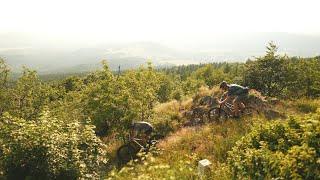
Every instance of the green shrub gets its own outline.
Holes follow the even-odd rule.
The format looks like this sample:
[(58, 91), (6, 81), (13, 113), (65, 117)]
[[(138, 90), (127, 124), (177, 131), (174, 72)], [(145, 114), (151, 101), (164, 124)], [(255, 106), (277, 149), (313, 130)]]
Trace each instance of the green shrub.
[[(114, 170), (109, 173), (106, 178), (107, 180), (120, 179), (146, 180), (149, 179), (180, 179), (184, 180), (191, 179), (197, 179), (197, 169), (193, 166), (195, 166), (193, 161), (185, 158), (186, 155), (181, 155), (178, 160), (171, 162), (163, 162), (160, 157), (150, 154), (146, 154), (148, 155), (144, 155), (142, 161), (140, 160), (131, 161), (124, 167), (119, 171)], [(162, 153), (161, 151), (158, 153)]]
[(302, 102), (304, 101), (300, 102), (302, 101), (298, 102), (296, 106), (298, 110), (299, 111), (303, 113), (315, 113), (318, 107), (319, 106), (315, 103), (309, 102)]
[(162, 114), (163, 115), (153, 118), (151, 122), (153, 125), (155, 129), (156, 133), (163, 134), (161, 135), (166, 135), (178, 129), (179, 125), (179, 122), (173, 119), (171, 119), (170, 115)]
[(66, 122), (49, 116), (46, 111), (37, 121), (28, 121), (10, 116), (9, 114), (5, 114), (0, 120), (0, 124), (1, 128), (0, 133), (0, 151), (2, 154), (0, 158), (0, 168), (7, 179), (73, 179), (80, 178), (97, 178), (99, 168), (105, 161), (105, 153), (104, 148), (101, 142), (95, 135), (93, 129), (94, 127), (90, 125), (82, 125), (77, 122)]
[(231, 168), (234, 178), (245, 179), (264, 179), (279, 178), (288, 179), (316, 179), (320, 177), (320, 166), (319, 162), (320, 154), (320, 113), (314, 115), (310, 114), (304, 117), (296, 117), (284, 122), (278, 121), (273, 122), (253, 128), (253, 131), (241, 139), (233, 149), (229, 153), (228, 162)]

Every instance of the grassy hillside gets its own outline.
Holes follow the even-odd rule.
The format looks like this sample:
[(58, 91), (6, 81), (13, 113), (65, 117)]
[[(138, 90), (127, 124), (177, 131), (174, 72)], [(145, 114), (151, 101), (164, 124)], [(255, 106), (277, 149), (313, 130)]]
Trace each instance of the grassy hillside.
[[(149, 63), (142, 67), (115, 74), (106, 63), (103, 68), (88, 74), (66, 77), (55, 77), (50, 81), (51, 76), (42, 78), (33, 70), (24, 67), (22, 74), (12, 82), (10, 78), (10, 67), (0, 58), (0, 178), (14, 179), (32, 179), (38, 177), (45, 179), (59, 179), (114, 178), (125, 179), (129, 178), (152, 179), (158, 178), (197, 179), (197, 161), (206, 158), (212, 162), (210, 177), (224, 179), (234, 178), (245, 179), (292, 178), (290, 174), (297, 178), (312, 179), (318, 175), (319, 141), (319, 119), (317, 113), (320, 100), (310, 100), (320, 98), (319, 58), (297, 58), (278, 55), (276, 45), (270, 43), (264, 56), (242, 63), (212, 63), (204, 65), (193, 65), (157, 70)], [(127, 141), (131, 124), (138, 121), (147, 121), (153, 124), (156, 130), (166, 137), (158, 145), (156, 150), (128, 164), (120, 163), (115, 155), (118, 148)], [(217, 101), (223, 93), (217, 86), (223, 81), (250, 87), (249, 97), (245, 102), (252, 112), (238, 119), (215, 121), (209, 115), (208, 110), (219, 105)]]
[[(130, 162), (122, 168), (119, 169), (115, 168), (106, 175), (106, 179), (199, 179), (197, 167), (200, 160), (207, 159), (212, 162), (210, 173), (207, 178), (212, 179), (232, 179), (233, 175), (232, 169), (230, 165), (227, 161), (228, 158), (233, 158), (228, 155), (238, 142), (255, 129), (264, 124), (271, 124), (275, 122), (286, 123), (292, 117), (303, 117), (307, 118), (311, 114), (317, 114), (316, 110), (320, 105), (320, 100), (310, 100), (302, 99), (294, 101), (279, 101), (276, 105), (272, 105), (272, 109), (278, 109), (276, 110), (283, 113), (290, 118), (282, 119), (275, 117), (270, 119), (266, 114), (256, 114), (253, 116), (245, 116), (240, 119), (232, 119), (219, 123), (208, 123), (200, 125), (187, 127), (182, 127), (180, 123), (187, 120), (179, 112), (179, 103), (175, 101), (168, 103), (158, 105), (155, 109), (155, 111), (170, 118), (172, 128), (170, 133), (158, 144), (156, 149), (151, 153), (147, 154), (141, 154), (140, 158)], [(198, 94), (204, 97), (207, 93), (217, 92), (214, 90), (202, 89)], [(191, 100), (187, 99), (180, 104), (190, 108)], [(110, 149), (111, 152), (116, 149)], [(171, 118), (176, 114), (175, 118)], [(122, 144), (118, 144), (114, 148)]]

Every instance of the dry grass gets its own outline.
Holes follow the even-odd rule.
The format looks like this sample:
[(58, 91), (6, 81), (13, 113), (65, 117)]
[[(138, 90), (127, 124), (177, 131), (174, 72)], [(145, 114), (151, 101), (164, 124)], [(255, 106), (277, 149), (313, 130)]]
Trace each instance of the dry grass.
[(231, 120), (218, 124), (214, 123), (203, 126), (183, 128), (169, 136), (159, 144), (160, 148), (169, 153), (172, 151), (178, 150), (181, 153), (189, 154), (194, 153), (203, 158), (209, 159), (213, 161), (222, 161), (226, 156), (226, 152), (232, 147), (236, 140), (249, 131), (254, 121), (258, 121), (255, 119), (243, 119), (239, 121)]
[[(225, 162), (227, 158), (227, 152), (231, 150), (235, 143), (251, 130), (254, 125), (264, 123), (267, 121), (264, 116), (244, 117), (239, 120), (230, 120), (220, 123), (213, 123), (195, 127), (187, 127), (181, 128), (184, 117), (181, 117), (181, 110), (189, 110), (193, 102), (193, 98), (186, 98), (181, 102), (173, 101), (157, 105), (155, 108), (156, 117), (153, 121), (159, 128), (169, 133), (167, 137), (158, 144), (158, 148), (162, 149), (159, 153), (153, 156), (147, 155), (145, 160), (141, 162), (131, 163), (119, 172), (115, 170), (108, 175), (111, 179), (197, 179), (197, 164), (200, 159), (208, 159), (213, 163), (209, 179), (231, 179), (231, 174)], [(297, 102), (287, 101), (283, 101), (273, 106), (273, 108), (286, 113), (291, 114), (302, 113), (297, 111), (296, 106)], [(200, 97), (209, 96), (220, 97), (222, 93), (217, 86), (212, 89), (205, 87), (200, 87), (198, 94), (194, 97)], [(312, 103), (319, 107), (320, 100), (307, 100), (303, 103)], [(111, 145), (110, 150), (118, 146), (116, 142)], [(255, 96), (262, 97), (260, 93), (254, 92)]]
[(190, 110), (192, 106), (193, 99), (189, 97), (190, 98), (185, 98), (181, 103), (181, 110)]
[(168, 150), (172, 149), (173, 145), (178, 144), (179, 144), (183, 137), (185, 137), (193, 131), (195, 129), (190, 127), (191, 128), (183, 128), (174, 133), (170, 135), (159, 143), (158, 147), (162, 149), (164, 149)]
[(180, 105), (180, 103), (178, 101), (174, 100), (166, 103), (158, 104), (154, 109), (155, 113), (160, 114), (167, 113), (171, 113), (169, 112), (173, 113), (179, 111)]
[[(149, 157), (142, 163), (131, 164), (119, 173), (113, 173), (113, 178), (120, 179), (135, 179), (139, 176), (140, 179), (168, 179), (172, 178), (181, 179), (197, 179), (197, 164), (200, 159), (208, 159), (213, 163), (210, 177), (216, 179), (229, 179), (231, 174), (230, 174), (229, 170), (224, 163), (227, 157), (227, 153), (234, 145), (236, 141), (240, 139), (243, 135), (250, 131), (253, 121), (257, 122), (259, 119), (243, 119), (238, 121), (231, 120), (218, 124), (208, 124), (203, 126), (182, 128), (177, 131), (170, 134), (158, 144), (158, 148), (162, 149), (160, 155)], [(167, 167), (169, 168), (158, 169), (154, 171), (149, 170), (157, 167)]]

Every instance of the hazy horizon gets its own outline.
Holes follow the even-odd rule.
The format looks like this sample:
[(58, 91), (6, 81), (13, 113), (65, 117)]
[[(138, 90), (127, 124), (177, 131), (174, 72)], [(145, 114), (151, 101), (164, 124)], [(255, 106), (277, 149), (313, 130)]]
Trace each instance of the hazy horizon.
[(243, 61), (248, 58), (259, 55), (264, 52), (265, 46), (269, 41), (273, 41), (280, 46), (279, 51), (294, 56), (314, 56), (319, 55), (320, 39), (320, 25), (317, 12), (320, 2), (314, 0), (302, 1), (281, 1), (271, 0), (255, 1), (251, 0), (237, 1), (233, 0), (221, 1), (163, 1), (153, 2), (144, 0), (130, 1), (119, 0), (103, 1), (96, 0), (90, 1), (53, 1), (37, 0), (23, 1), (13, 0), (3, 2), (0, 14), (0, 56), (15, 66), (27, 65), (39, 69), (50, 69), (54, 65), (59, 69), (62, 65), (69, 66), (84, 64), (94, 64), (103, 59), (122, 62), (134, 60), (141, 62), (151, 59), (157, 62), (180, 64), (219, 61)]

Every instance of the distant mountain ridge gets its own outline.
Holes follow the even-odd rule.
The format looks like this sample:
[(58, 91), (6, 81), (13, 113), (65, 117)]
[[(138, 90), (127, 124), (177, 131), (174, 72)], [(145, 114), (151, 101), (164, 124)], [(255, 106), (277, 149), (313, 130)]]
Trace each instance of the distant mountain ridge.
[(84, 72), (94, 70), (101, 67), (101, 60), (107, 60), (111, 69), (116, 70), (119, 65), (124, 69), (136, 68), (148, 61), (152, 61), (154, 65), (159, 66), (163, 65), (186, 64), (205, 62), (224, 61), (244, 61), (250, 57), (263, 55), (265, 51), (265, 45), (270, 41), (275, 41), (280, 47), (279, 52), (284, 52), (292, 56), (315, 56), (320, 55), (320, 36), (304, 35), (281, 33), (261, 33), (229, 34), (203, 39), (192, 41), (181, 42), (178, 47), (172, 48), (164, 43), (150, 42), (114, 43), (92, 43), (86, 46), (85, 42), (81, 43), (76, 43), (55, 41), (26, 34), (16, 33), (7, 33), (5, 34), (0, 34), (0, 57), (4, 58), (14, 71), (19, 71), (23, 65), (36, 70), (40, 73), (46, 74), (64, 72)]

